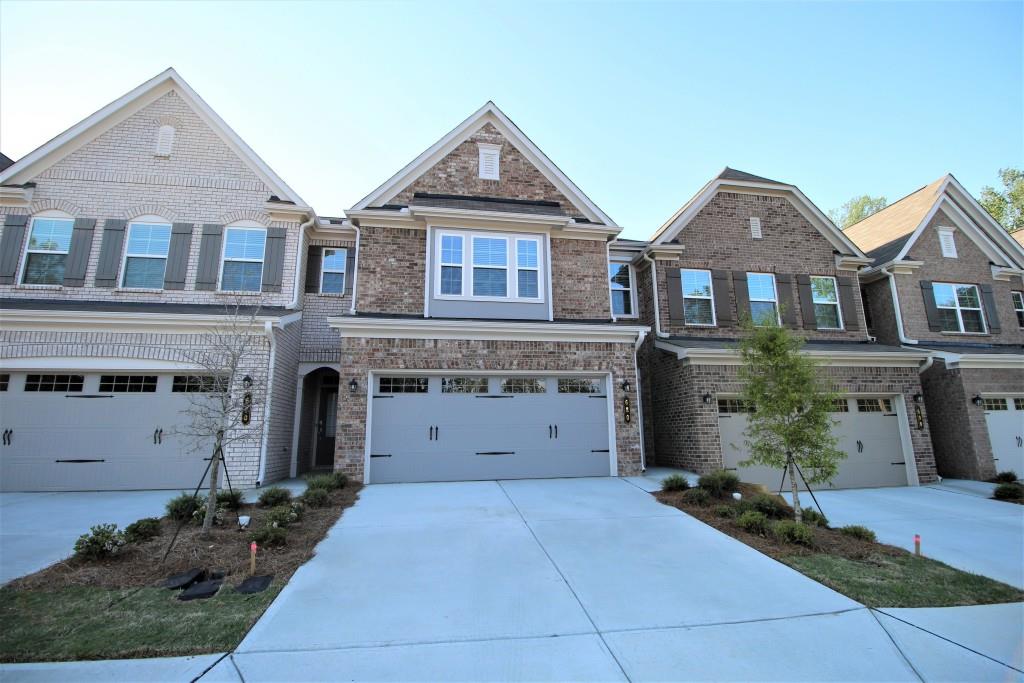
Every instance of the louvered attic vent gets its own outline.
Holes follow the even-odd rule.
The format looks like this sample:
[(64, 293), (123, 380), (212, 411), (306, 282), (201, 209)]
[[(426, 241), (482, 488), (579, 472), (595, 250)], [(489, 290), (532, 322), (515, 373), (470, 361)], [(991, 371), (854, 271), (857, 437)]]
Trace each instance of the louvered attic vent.
[(952, 229), (946, 228), (941, 228), (938, 230), (942, 256), (948, 258), (957, 258), (957, 250)]
[(757, 217), (752, 217), (749, 219), (750, 223), (750, 227), (751, 237), (755, 239), (762, 239), (762, 232), (760, 219)]
[(482, 143), (478, 143), (479, 151), (479, 176), (481, 179), (496, 180), (500, 179), (499, 167), (500, 163), (500, 146), (491, 144)]
[(159, 126), (154, 155), (164, 157), (170, 156), (172, 150), (175, 134), (175, 130), (174, 126), (167, 124)]

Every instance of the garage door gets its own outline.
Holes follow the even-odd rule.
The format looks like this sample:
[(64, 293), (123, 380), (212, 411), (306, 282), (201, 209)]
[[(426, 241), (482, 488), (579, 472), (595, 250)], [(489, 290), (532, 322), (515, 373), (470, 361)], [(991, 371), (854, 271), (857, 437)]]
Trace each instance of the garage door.
[(608, 476), (611, 470), (608, 429), (608, 406), (604, 378), (571, 377), (511, 377), (394, 375), (376, 377), (372, 402), (370, 456), (370, 482), (377, 483), (597, 476)]
[[(907, 485), (907, 471), (902, 449), (899, 422), (891, 398), (844, 398), (836, 402), (832, 418), (838, 422), (832, 432), (838, 439), (838, 447), (847, 454), (831, 486), (822, 483), (821, 488), (863, 488)], [(776, 491), (782, 479), (782, 471), (770, 469), (762, 466), (740, 467), (739, 463), (748, 457), (744, 433), (747, 421), (747, 408), (737, 399), (719, 399), (719, 426), (722, 444), (724, 467), (738, 473), (743, 481), (762, 484)]]
[(983, 403), (991, 446), (997, 472), (1012, 470), (1020, 477), (1024, 477), (1024, 398), (1005, 397), (984, 398)]
[(204, 470), (211, 450), (208, 445), (193, 453), (191, 446), (173, 434), (175, 426), (184, 419), (179, 412), (189, 405), (189, 394), (204, 387), (195, 377), (154, 374), (86, 374), (13, 372), (0, 375), (0, 407), (0, 429), (3, 433), (3, 444), (0, 448), (0, 488), (10, 491), (123, 490), (156, 488), (177, 489), (194, 488)]

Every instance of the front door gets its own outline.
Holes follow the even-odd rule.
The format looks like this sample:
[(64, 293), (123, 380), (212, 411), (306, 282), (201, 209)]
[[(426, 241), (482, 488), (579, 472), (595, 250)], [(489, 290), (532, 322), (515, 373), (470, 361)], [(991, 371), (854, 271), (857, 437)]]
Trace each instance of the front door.
[(320, 392), (316, 431), (317, 436), (314, 468), (333, 468), (334, 460), (336, 426), (337, 422), (337, 410), (338, 386), (323, 386)]

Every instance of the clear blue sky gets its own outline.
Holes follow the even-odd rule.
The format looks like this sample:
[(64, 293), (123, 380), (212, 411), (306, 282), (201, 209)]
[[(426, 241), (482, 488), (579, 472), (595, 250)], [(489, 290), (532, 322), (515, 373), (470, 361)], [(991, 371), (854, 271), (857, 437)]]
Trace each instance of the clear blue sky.
[(3, 1), (0, 5), (0, 151), (17, 158), (168, 66), (173, 66), (270, 165), (323, 215), (339, 215), (491, 98), (596, 202), (626, 229), (623, 236), (645, 238), (724, 165), (796, 184), (825, 211), (862, 192), (895, 199), (951, 171), (972, 192), (997, 181), (997, 168), (1024, 165), (1023, 2), (538, 4), (316, 3), (59, 3)]

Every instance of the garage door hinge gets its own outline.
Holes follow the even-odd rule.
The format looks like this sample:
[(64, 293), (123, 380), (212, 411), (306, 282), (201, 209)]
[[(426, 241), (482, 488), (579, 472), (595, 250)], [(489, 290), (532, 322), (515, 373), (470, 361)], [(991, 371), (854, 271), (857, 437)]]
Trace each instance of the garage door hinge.
[(491, 451), (489, 452), (476, 452), (476, 455), (510, 455), (515, 454), (515, 452), (509, 451)]
[(54, 461), (57, 463), (88, 463), (105, 462), (105, 459), (58, 459)]

